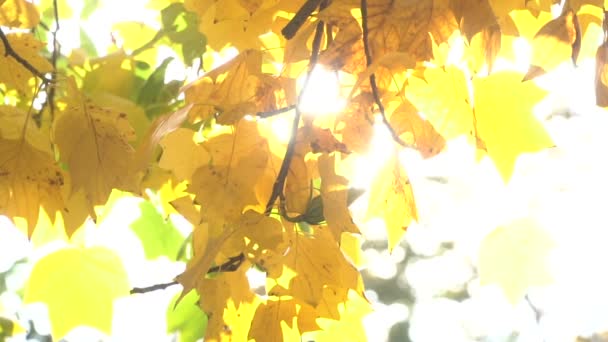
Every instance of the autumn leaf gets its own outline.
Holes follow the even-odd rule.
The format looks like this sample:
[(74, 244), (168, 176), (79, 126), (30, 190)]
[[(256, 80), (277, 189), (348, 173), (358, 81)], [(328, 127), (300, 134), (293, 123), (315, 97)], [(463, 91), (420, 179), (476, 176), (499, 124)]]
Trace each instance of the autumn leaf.
[(522, 299), (530, 286), (540, 286), (549, 284), (553, 281), (552, 277), (548, 272), (547, 260), (548, 254), (553, 247), (554, 243), (551, 237), (533, 221), (527, 219), (513, 222), (506, 226), (497, 228), (484, 238), (481, 244), (479, 252), (479, 272), (481, 284), (496, 284), (500, 286), (511, 303), (515, 304)]
[(153, 153), (161, 139), (168, 134), (176, 130), (186, 119), (191, 106), (186, 106), (176, 111), (159, 117), (153, 122), (141, 144), (138, 147), (134, 159), (132, 170), (136, 171), (144, 169), (148, 164)]
[(251, 291), (245, 272), (248, 267), (242, 267), (238, 270), (233, 272), (223, 272), (212, 278), (203, 279), (197, 287), (197, 291), (201, 296), (200, 305), (204, 312), (206, 312), (208, 317), (207, 330), (205, 336), (205, 341), (246, 341), (249, 333), (250, 326), (256, 311), (257, 307), (260, 303), (260, 299)]
[(202, 209), (207, 219), (213, 224), (224, 222), (233, 222), (237, 220), (246, 207), (252, 207), (261, 208), (264, 204), (262, 199), (258, 198), (255, 188), (259, 178), (267, 169), (267, 156), (262, 149), (261, 152), (235, 160), (235, 164), (202, 166), (194, 173), (192, 184), (188, 187), (188, 191), (196, 194), (196, 201), (202, 205)]
[[(372, 312), (372, 307), (368, 300), (363, 296), (351, 290), (337, 290), (330, 287), (325, 288), (326, 296), (326, 301), (318, 306), (317, 309), (322, 317), (318, 321), (321, 328), (319, 332), (314, 333), (315, 341), (335, 341), (339, 340), (358, 341), (367, 341), (367, 336), (365, 328), (363, 324), (363, 318), (367, 315)], [(343, 298), (348, 298), (348, 302), (343, 303)]]
[(522, 81), (530, 80), (545, 73), (553, 70), (560, 64), (564, 62), (569, 58), (576, 63), (577, 58), (580, 47), (581, 34), (576, 14), (571, 9), (557, 18), (552, 20), (543, 26), (535, 36), (532, 42), (533, 55), (530, 68)]
[(26, 303), (43, 302), (48, 306), (53, 338), (60, 339), (76, 326), (87, 325), (98, 329), (108, 334), (111, 332), (113, 309), (113, 301), (117, 298), (128, 295), (130, 288), (127, 274), (120, 259), (111, 251), (102, 247), (80, 248), (68, 247), (52, 253), (39, 260), (34, 266), (25, 288), (24, 300)]
[[(369, 3), (367, 10), (368, 14), (369, 42), (371, 54), (375, 60), (387, 54), (393, 52), (408, 52), (420, 60), (429, 60), (432, 56), (430, 34), (438, 42), (445, 41), (457, 25), (449, 8), (438, 2), (431, 1), (415, 2), (398, 2), (381, 0)], [(362, 30), (358, 27), (356, 18), (352, 15), (351, 10), (359, 8), (361, 2), (353, 0), (345, 0), (334, 2), (319, 14), (319, 18), (339, 28), (336, 38), (322, 56), (320, 62), (355, 74), (362, 71), (367, 67), (362, 42)]]
[(179, 180), (191, 180), (194, 173), (198, 168), (208, 163), (210, 158), (208, 151), (203, 147), (195, 136), (195, 132), (186, 128), (178, 128), (161, 139), (160, 144), (163, 150), (161, 158), (159, 162), (159, 167), (172, 171)]
[[(535, 152), (555, 145), (542, 125), (533, 115), (533, 106), (544, 97), (545, 92), (531, 82), (520, 82), (519, 74), (512, 72), (500, 72), (486, 78), (474, 79), (473, 83), (475, 95), (475, 117), (477, 137), (482, 140), (490, 157), (494, 162), (504, 181), (508, 181), (513, 173), (517, 157), (522, 153)], [(504, 91), (505, 87), (510, 88), (509, 92)]]
[(314, 321), (316, 315), (313, 309), (309, 305), (289, 296), (283, 296), (279, 297), (272, 297), (258, 306), (252, 323), (248, 338), (258, 341), (286, 341), (299, 340), (302, 333), (308, 331), (320, 329)]
[(239, 217), (239, 221), (226, 223), (220, 226), (203, 223), (197, 226), (193, 233), (193, 246), (195, 250), (194, 257), (189, 261), (186, 270), (176, 278), (184, 287), (184, 294), (197, 287), (202, 280), (201, 276), (207, 273), (215, 262), (219, 264), (226, 262), (234, 258), (239, 253), (245, 253), (244, 257), (256, 260), (267, 250), (276, 250), (278, 246), (283, 240), (283, 232), (282, 227), (276, 219), (268, 217), (253, 211), (249, 211)]
[(466, 82), (463, 72), (452, 66), (444, 68), (426, 68), (423, 73), (423, 78), (416, 76), (409, 79), (405, 91), (406, 97), (431, 124), (439, 134), (448, 140), (464, 134), (469, 134), (473, 128), (473, 116)]
[[(62, 211), (64, 204), (61, 188), (64, 182), (64, 174), (56, 164), (50, 149), (50, 141), (47, 135), (34, 124), (33, 120), (27, 118), (27, 113), (15, 107), (7, 106), (0, 106), (0, 212), (10, 217), (31, 236), (38, 220), (40, 208), (44, 209), (53, 222), (56, 213)], [(20, 218), (24, 222), (17, 222)]]
[(366, 216), (368, 219), (376, 217), (384, 219), (388, 237), (388, 247), (390, 251), (399, 243), (405, 232), (412, 220), (417, 220), (417, 211), (413, 195), (412, 186), (406, 173), (398, 158), (397, 154), (393, 153), (391, 157), (377, 174), (372, 184), (369, 197), (369, 203)]
[[(608, 36), (605, 35), (604, 41), (597, 49), (596, 55), (595, 78), (596, 105), (603, 107), (608, 106)], [(608, 32), (608, 22), (606, 14), (604, 16), (604, 30), (605, 34)]]
[(370, 93), (362, 93), (352, 98), (350, 106), (341, 113), (338, 114), (336, 119), (337, 123), (337, 127), (336, 132), (342, 134), (342, 142), (352, 150), (358, 153), (363, 154), (367, 153), (373, 134), (372, 120), (373, 116), (371, 108), (372, 108), (373, 99)]
[(124, 50), (119, 50), (104, 57), (94, 59), (90, 61), (91, 67), (91, 71), (87, 73), (83, 83), (83, 91), (88, 94), (103, 93), (107, 93), (126, 98), (130, 98), (131, 93), (135, 90), (135, 85), (137, 81), (135, 76), (130, 68), (131, 61)]
[(329, 227), (336, 242), (341, 242), (341, 236), (343, 232), (360, 233), (359, 229), (353, 222), (348, 206), (349, 205), (348, 198), (349, 191), (348, 184), (348, 179), (335, 173), (335, 155), (330, 156), (324, 155), (319, 158), (319, 171), (321, 178), (321, 197), (323, 205), (323, 213)]
[[(22, 33), (8, 33), (6, 37), (12, 48), (17, 54), (28, 61), (28, 63), (41, 73), (50, 72), (53, 66), (39, 54), (45, 44), (37, 40), (32, 34)], [(4, 83), (9, 87), (14, 88), (23, 93), (28, 94), (32, 92), (31, 87), (28, 85), (29, 79), (35, 76), (14, 58), (6, 54), (4, 44), (0, 44), (0, 83)]]
[(201, 78), (185, 87), (186, 102), (194, 105), (190, 114), (191, 119), (195, 121), (208, 119), (216, 115), (219, 124), (234, 124), (246, 115), (275, 110), (293, 102), (295, 83), (286, 79), (276, 78), (262, 74), (262, 52), (254, 50), (246, 50), (229, 62), (207, 73)]
[(312, 185), (307, 166), (303, 156), (295, 153), (290, 164), (285, 184), (285, 206), (288, 213), (304, 214), (307, 210), (312, 196)]
[(3, 1), (0, 1), (0, 26), (4, 26), (17, 28), (30, 29), (38, 25), (40, 21), (40, 15), (37, 8), (33, 3), (23, 0), (7, 0)]
[(73, 193), (82, 187), (85, 191), (92, 216), (92, 206), (105, 203), (112, 189), (116, 188), (129, 191), (135, 191), (136, 175), (129, 172), (129, 167), (135, 152), (128, 142), (135, 135), (128, 122), (126, 113), (118, 112), (111, 109), (100, 107), (82, 95), (72, 85), (67, 107), (54, 122), (53, 131), (54, 142), (57, 146), (60, 153), (60, 159), (68, 165), (72, 179)]
[(416, 148), (424, 158), (428, 158), (437, 154), (443, 150), (445, 146), (445, 139), (435, 129), (429, 121), (424, 119), (418, 114), (418, 110), (406, 99), (400, 99), (392, 102), (398, 107), (395, 108), (391, 105), (387, 107), (388, 121), (392, 128), (399, 137), (407, 144)]
[(479, 70), (485, 61), (490, 73), (494, 62), (497, 56), (501, 46), (501, 30), (497, 19), (488, 0), (479, 0), (473, 1), (459, 0), (449, 2), (456, 18), (460, 23), (460, 28), (469, 42), (469, 51), (475, 65), (474, 70)]
[[(275, 9), (276, 0), (267, 0), (251, 2), (245, 2), (237, 0), (200, 1), (188, 0), (183, 4), (187, 10), (197, 13), (200, 18), (199, 31), (204, 33), (211, 48), (218, 51), (227, 46), (231, 45), (242, 51), (246, 49), (259, 47), (258, 36), (266, 32), (267, 28), (271, 25), (273, 16), (277, 9)], [(252, 8), (257, 9), (252, 12)], [(236, 32), (240, 34), (233, 34)]]
[(309, 236), (300, 232), (295, 232), (289, 243), (289, 248), (286, 255), (274, 255), (268, 259), (264, 259), (260, 265), (266, 268), (269, 280), (267, 282), (268, 294), (277, 296), (288, 295), (301, 300), (313, 306), (319, 305), (323, 298), (323, 287), (330, 285), (340, 288), (348, 288), (359, 292), (363, 290), (359, 274), (353, 266), (348, 263), (330, 232), (326, 227), (318, 226), (314, 228), (314, 233)]

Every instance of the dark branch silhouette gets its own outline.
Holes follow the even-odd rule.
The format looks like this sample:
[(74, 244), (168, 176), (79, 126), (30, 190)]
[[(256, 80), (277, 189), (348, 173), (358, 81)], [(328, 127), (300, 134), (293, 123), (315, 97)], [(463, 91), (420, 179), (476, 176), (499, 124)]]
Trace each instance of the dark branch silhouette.
[[(383, 124), (387, 127), (394, 141), (395, 141), (400, 145), (405, 147), (410, 145), (401, 140), (388, 121), (385, 114), (385, 110), (380, 98), (378, 88), (376, 82), (375, 74), (371, 73), (369, 77), (371, 87), (374, 100), (380, 112)], [(368, 67), (373, 63), (372, 57), (369, 45), (369, 34), (368, 23), (367, 4), (367, 0), (361, 0), (362, 29), (364, 49), (366, 58), (366, 63)]]
[[(301, 116), (301, 112), (296, 104), (295, 109), (295, 114), (291, 130), (291, 135), (279, 173), (275, 181), (270, 198), (266, 206), (265, 214), (269, 215), (278, 197), (282, 195), (289, 168), (295, 151), (296, 139), (298, 129)], [(311, 74), (317, 63), (319, 54), (321, 41), (324, 31), (324, 21), (318, 20), (313, 40), (312, 49), (307, 72), (302, 88), (298, 96), (297, 104), (299, 104), (308, 86)], [(320, 5), (321, 10), (327, 6), (328, 2), (327, 0), (323, 0)]]

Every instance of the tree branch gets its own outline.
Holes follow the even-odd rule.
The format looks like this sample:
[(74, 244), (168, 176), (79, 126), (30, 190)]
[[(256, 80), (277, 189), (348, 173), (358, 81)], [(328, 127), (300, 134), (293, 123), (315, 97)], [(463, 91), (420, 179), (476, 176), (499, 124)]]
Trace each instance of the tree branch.
[[(207, 272), (207, 274), (215, 273), (220, 272), (233, 272), (237, 270), (245, 260), (245, 256), (242, 252), (239, 255), (231, 257), (225, 262), (219, 265), (210, 268)], [(170, 281), (172, 282), (157, 284), (145, 287), (135, 287), (130, 290), (130, 294), (145, 293), (159, 290), (163, 290), (171, 286), (179, 284), (177, 281)]]
[(260, 118), (266, 118), (281, 114), (292, 110), (296, 108), (296, 105), (291, 105), (271, 111), (264, 112), (260, 112), (256, 113), (256, 116)]
[(287, 39), (292, 39), (300, 28), (306, 21), (312, 12), (318, 7), (322, 0), (307, 0), (300, 8), (295, 15), (281, 31), (282, 35)]
[[(410, 146), (401, 139), (391, 126), (386, 117), (385, 110), (380, 98), (378, 88), (376, 82), (375, 73), (371, 73), (369, 77), (370, 84), (374, 100), (380, 112), (383, 124), (387, 127), (394, 141), (400, 145), (405, 147)], [(372, 57), (369, 45), (369, 36), (367, 6), (367, 0), (361, 0), (360, 4), (362, 17), (362, 28), (364, 49), (366, 58), (366, 63), (368, 67), (373, 63)]]
[[(324, 21), (318, 20), (313, 40), (312, 49), (307, 72), (302, 88), (298, 96), (297, 103), (295, 107), (295, 114), (291, 130), (291, 134), (279, 173), (275, 181), (270, 198), (266, 206), (265, 214), (269, 215), (278, 197), (282, 195), (286, 179), (290, 165), (292, 159), (295, 151), (297, 133), (301, 116), (301, 112), (298, 106), (308, 86), (311, 74), (317, 63), (320, 49), (321, 39), (323, 35), (324, 27)], [(320, 10), (326, 7), (328, 2), (327, 0), (323, 0), (320, 6)]]
[(0, 27), (0, 38), (4, 46), (5, 51), (4, 55), (9, 56), (16, 60), (20, 64), (34, 75), (42, 80), (43, 83), (47, 84), (51, 82), (51, 80), (47, 79), (43, 73), (38, 70), (29, 62), (18, 54), (12, 47), (8, 39)]
[(173, 281), (168, 283), (156, 284), (151, 286), (145, 287), (135, 287), (130, 290), (130, 294), (143, 293), (151, 292), (153, 291), (162, 290), (174, 285), (177, 285), (178, 283), (177, 281)]

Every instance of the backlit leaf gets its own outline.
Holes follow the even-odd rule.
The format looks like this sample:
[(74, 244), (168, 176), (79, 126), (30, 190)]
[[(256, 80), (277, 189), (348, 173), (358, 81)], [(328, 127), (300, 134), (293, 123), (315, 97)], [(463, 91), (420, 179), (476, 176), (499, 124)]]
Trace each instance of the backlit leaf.
[(417, 220), (417, 211), (413, 195), (412, 186), (407, 175), (395, 152), (377, 174), (372, 184), (370, 192), (369, 205), (367, 211), (367, 218), (383, 218), (386, 226), (388, 238), (388, 247), (391, 251), (400, 241), (412, 220)]
[[(535, 152), (554, 145), (553, 141), (542, 125), (533, 115), (533, 106), (544, 97), (545, 92), (531, 82), (522, 82), (517, 73), (511, 72), (500, 72), (485, 78), (475, 79), (473, 83), (475, 91), (475, 117), (477, 137), (483, 141), (489, 156), (494, 162), (504, 180), (508, 181), (512, 174), (518, 156), (523, 153), (530, 152)], [(510, 88), (509, 92), (504, 91), (505, 87)]]
[(533, 54), (530, 68), (525, 76), (523, 80), (530, 80), (554, 69), (560, 64), (566, 61), (570, 58), (573, 62), (576, 62), (580, 45), (577, 47), (576, 43), (580, 44), (581, 35), (577, 17), (571, 9), (556, 19), (552, 20), (543, 26), (535, 36), (532, 42)]
[(79, 93), (77, 89), (71, 88), (68, 105), (64, 111), (54, 123), (53, 131), (54, 141), (60, 151), (60, 159), (68, 165), (72, 179), (73, 193), (81, 188), (85, 190), (87, 201), (92, 211), (92, 206), (105, 203), (112, 189), (134, 190), (136, 181), (135, 175), (129, 172), (129, 167), (134, 154), (133, 148), (129, 145), (128, 140), (134, 138), (134, 133), (127, 119), (127, 114), (108, 108), (100, 107)]
[(5, 0), (0, 5), (0, 26), (3, 26), (29, 29), (37, 26), (40, 21), (40, 15), (35, 5), (29, 1), (21, 0)]
[(495, 228), (482, 242), (479, 253), (479, 272), (481, 284), (497, 284), (502, 288), (507, 298), (514, 304), (521, 300), (530, 286), (540, 286), (549, 284), (553, 281), (552, 277), (548, 272), (547, 260), (548, 254), (555, 244), (549, 234), (532, 221), (528, 220), (519, 220), (506, 226)]
[(194, 342), (199, 340), (204, 337), (208, 319), (199, 306), (199, 295), (194, 291), (192, 291), (184, 296), (182, 300), (176, 304), (178, 297), (177, 295), (173, 298), (167, 309), (166, 318), (167, 316), (167, 332), (179, 332), (179, 342)]
[(76, 326), (87, 325), (96, 328), (108, 334), (111, 332), (113, 309), (113, 301), (117, 298), (128, 295), (130, 288), (127, 274), (120, 259), (111, 251), (102, 247), (82, 248), (68, 247), (47, 255), (36, 263), (25, 288), (24, 301), (28, 303), (43, 302), (48, 306), (53, 338), (60, 339)]
[(288, 295), (301, 300), (313, 306), (317, 305), (323, 298), (323, 288), (328, 285), (340, 288), (352, 289), (358, 292), (362, 291), (362, 286), (360, 276), (354, 267), (348, 263), (330, 232), (326, 227), (318, 226), (314, 228), (314, 233), (309, 236), (299, 232), (294, 233), (289, 243), (289, 248), (285, 256), (277, 255), (263, 262), (263, 266), (268, 270), (268, 279), (267, 286), (269, 295)]
[[(34, 38), (33, 34), (17, 33), (5, 34), (13, 50), (22, 57), (26, 59), (29, 63), (41, 73), (52, 71), (52, 65), (39, 54), (44, 44)], [(4, 83), (9, 87), (14, 88), (23, 93), (32, 93), (28, 85), (28, 81), (33, 77), (33, 74), (11, 56), (6, 55), (4, 44), (0, 44), (0, 83)]]

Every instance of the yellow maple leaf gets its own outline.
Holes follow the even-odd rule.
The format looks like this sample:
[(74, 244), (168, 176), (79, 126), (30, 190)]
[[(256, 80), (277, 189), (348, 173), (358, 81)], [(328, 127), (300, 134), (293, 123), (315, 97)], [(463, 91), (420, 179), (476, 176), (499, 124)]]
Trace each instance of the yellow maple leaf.
[(159, 117), (151, 125), (141, 143), (138, 147), (133, 162), (133, 166), (131, 169), (134, 171), (143, 170), (148, 164), (158, 144), (163, 137), (179, 128), (179, 127), (186, 119), (191, 106), (186, 106), (176, 111)]
[(352, 99), (349, 106), (342, 112), (338, 114), (336, 119), (338, 127), (336, 131), (342, 135), (342, 140), (349, 148), (358, 153), (363, 154), (367, 154), (373, 135), (373, 128), (372, 121), (373, 115), (371, 111), (373, 100), (371, 93), (361, 93)]
[[(7, 106), (0, 106), (0, 212), (14, 219), (19, 227), (24, 227), (30, 237), (39, 219), (39, 208), (42, 207), (53, 222), (56, 212), (63, 210), (64, 205), (60, 187), (64, 184), (64, 174), (56, 164), (50, 149), (50, 142), (48, 136), (36, 126), (33, 120), (28, 118), (29, 114), (15, 107)], [(21, 218), (25, 222), (17, 222), (17, 218)]]
[(53, 137), (60, 154), (61, 161), (67, 163), (72, 179), (72, 193), (83, 187), (87, 200), (92, 215), (94, 215), (93, 206), (99, 204), (104, 204), (113, 188), (129, 191), (135, 191), (136, 175), (129, 170), (135, 152), (128, 141), (134, 137), (134, 132), (128, 122), (126, 113), (116, 111), (112, 109), (98, 106), (79, 92), (71, 82), (66, 107), (55, 120), (53, 127)]
[(295, 82), (289, 79), (277, 78), (262, 74), (262, 52), (257, 50), (245, 50), (235, 58), (219, 67), (207, 73), (201, 78), (185, 87), (186, 102), (193, 105), (190, 115), (191, 119), (195, 121), (208, 119), (216, 115), (219, 124), (234, 124), (247, 114), (252, 114), (275, 110), (293, 102), (295, 91)]
[(238, 221), (212, 225), (205, 223), (198, 225), (193, 232), (193, 241), (194, 257), (189, 261), (186, 270), (176, 278), (184, 288), (184, 294), (194, 288), (198, 287), (203, 278), (200, 276), (206, 274), (214, 263), (221, 264), (235, 257), (240, 253), (244, 253), (244, 257), (254, 260), (258, 259), (264, 251), (271, 249), (275, 250), (283, 240), (283, 232), (281, 224), (274, 218), (268, 217), (253, 211), (249, 211), (239, 217)]
[[(6, 37), (12, 48), (17, 54), (29, 62), (37, 70), (42, 73), (49, 72), (52, 70), (52, 65), (40, 55), (40, 51), (45, 44), (36, 39), (32, 34), (20, 33), (9, 33)], [(26, 94), (32, 92), (32, 87), (28, 86), (29, 79), (35, 76), (21, 64), (11, 56), (6, 55), (4, 44), (0, 44), (0, 83), (4, 83), (9, 87), (14, 88), (21, 92)]]
[(260, 263), (267, 271), (268, 278), (267, 285), (269, 295), (289, 295), (313, 306), (317, 305), (323, 300), (323, 287), (330, 285), (340, 288), (348, 288), (359, 292), (363, 291), (361, 279), (358, 272), (345, 258), (328, 228), (320, 226), (315, 226), (314, 231), (311, 235), (296, 232), (292, 235), (286, 255), (277, 253)]
[(597, 48), (596, 57), (596, 68), (595, 81), (596, 103), (599, 106), (604, 107), (608, 107), (608, 41), (606, 41)]
[[(520, 74), (513, 72), (500, 72), (486, 78), (474, 79), (473, 83), (475, 95), (475, 117), (477, 138), (484, 142), (487, 153), (494, 162), (503, 179), (507, 181), (512, 175), (517, 157), (522, 153), (538, 151), (555, 145), (541, 123), (535, 118), (532, 112), (533, 107), (544, 97), (545, 92), (531, 82), (521, 82)], [(510, 89), (506, 93), (504, 89)]]
[(195, 132), (190, 129), (183, 128), (179, 128), (161, 139), (160, 144), (163, 150), (163, 153), (159, 162), (159, 166), (164, 169), (171, 170), (179, 180), (191, 180), (194, 173), (198, 168), (208, 163), (210, 158), (208, 151), (203, 147), (195, 136)]
[(316, 314), (313, 309), (309, 305), (289, 296), (283, 296), (279, 297), (271, 297), (266, 302), (259, 305), (252, 322), (248, 337), (256, 341), (293, 341), (300, 340), (303, 332), (320, 329), (315, 322)]
[(0, 26), (3, 26), (19, 28), (30, 29), (38, 25), (40, 21), (40, 15), (35, 5), (29, 1), (21, 0), (8, 0), (0, 2)]
[(532, 42), (532, 48), (533, 54), (530, 68), (523, 79), (524, 81), (532, 79), (545, 73), (553, 70), (559, 65), (569, 59), (576, 63), (580, 46), (581, 35), (580, 28), (576, 14), (571, 9), (557, 18), (550, 21), (543, 26), (535, 36)]
[[(358, 341), (362, 342), (367, 341), (367, 336), (363, 322), (363, 318), (368, 314), (372, 312), (372, 307), (368, 300), (362, 295), (352, 290), (338, 289), (328, 287), (324, 289), (326, 293), (324, 302), (317, 307), (321, 317), (318, 321), (321, 331), (314, 333), (315, 341), (335, 341), (339, 340)], [(347, 298), (346, 302), (343, 298)]]
[(201, 295), (200, 304), (201, 307), (208, 317), (208, 323), (205, 337), (205, 341), (246, 341), (250, 327), (250, 323), (253, 319), (257, 307), (260, 303), (260, 299), (252, 292), (247, 278), (245, 272), (249, 265), (242, 265), (239, 269), (233, 272), (223, 272), (212, 278), (202, 279), (197, 287), (197, 292)]
[(390, 251), (399, 243), (402, 237), (412, 220), (417, 220), (417, 212), (411, 184), (405, 170), (399, 160), (397, 153), (393, 153), (392, 157), (388, 160), (376, 176), (371, 187), (368, 207), (366, 217), (371, 218), (375, 217), (384, 219), (388, 237), (388, 247)]
[(406, 143), (416, 148), (424, 158), (428, 158), (437, 154), (443, 150), (445, 146), (445, 140), (435, 129), (429, 121), (424, 119), (418, 114), (418, 111), (407, 99), (399, 98), (390, 102), (386, 107), (386, 111), (390, 125), (395, 132)]
[(335, 156), (322, 155), (319, 159), (318, 167), (322, 182), (321, 185), (321, 195), (323, 206), (323, 213), (328, 226), (331, 231), (335, 241), (339, 243), (343, 232), (360, 233), (359, 229), (353, 222), (348, 206), (348, 186), (349, 180), (342, 176), (335, 173)]
[(479, 273), (481, 284), (498, 284), (503, 290), (510, 302), (514, 304), (521, 300), (530, 286), (541, 285), (546, 285), (554, 281), (548, 271), (547, 256), (555, 244), (549, 234), (541, 228), (533, 221), (526, 219), (513, 222), (506, 226), (497, 228), (484, 238), (481, 244), (479, 252)]
[(74, 248), (70, 247), (57, 251), (46, 256), (36, 263), (25, 287), (24, 302), (44, 302), (48, 307), (52, 330), (53, 339), (60, 339), (76, 326), (85, 325), (94, 327), (108, 334), (111, 333), (112, 316), (114, 299), (128, 295), (130, 288), (127, 274), (119, 257), (111, 251), (102, 247), (82, 248)]
[[(369, 2), (367, 11), (369, 36), (368, 41), (373, 58), (377, 59), (391, 52), (407, 52), (413, 55), (419, 60), (429, 60), (432, 56), (430, 33), (437, 42), (441, 42), (448, 38), (458, 26), (450, 10), (446, 5), (439, 1), (399, 2), (384, 0)], [(320, 18), (339, 28), (335, 38), (328, 48), (323, 54), (320, 61), (351, 73), (357, 73), (363, 71), (367, 66), (363, 49), (362, 38), (362, 31), (358, 24), (357, 17), (353, 16), (352, 10), (360, 7), (360, 2), (355, 0), (334, 2), (319, 14)]]
[(274, 5), (278, 2), (274, 0), (253, 1), (231, 0), (201, 1), (191, 0), (186, 0), (184, 4), (185, 8), (200, 15), (200, 23), (199, 28), (200, 32), (204, 32), (207, 39), (207, 43), (213, 49), (218, 51), (226, 46), (231, 45), (242, 51), (251, 48), (260, 48), (260, 43), (257, 37), (266, 32), (267, 28), (271, 25), (276, 10)]
[(307, 166), (304, 157), (300, 154), (295, 154), (291, 161), (286, 179), (284, 192), (285, 196), (285, 206), (288, 213), (294, 213), (300, 215), (306, 212), (312, 197), (312, 185)]
[(469, 134), (473, 128), (473, 117), (468, 94), (467, 85), (464, 75), (460, 70), (451, 66), (443, 68), (426, 68), (423, 74), (423, 78), (417, 77), (412, 77), (408, 80), (408, 84), (405, 89), (406, 97), (433, 126), (438, 133), (446, 139), (451, 139), (464, 134)]
[(247, 207), (261, 208), (264, 204), (258, 197), (255, 191), (255, 187), (259, 177), (266, 172), (268, 156), (262, 152), (243, 157), (235, 163), (226, 165), (210, 165), (200, 167), (193, 176), (192, 184), (188, 187), (188, 191), (195, 194), (197, 202), (202, 205), (202, 209), (211, 224), (220, 224), (227, 221), (232, 222), (236, 221)]

